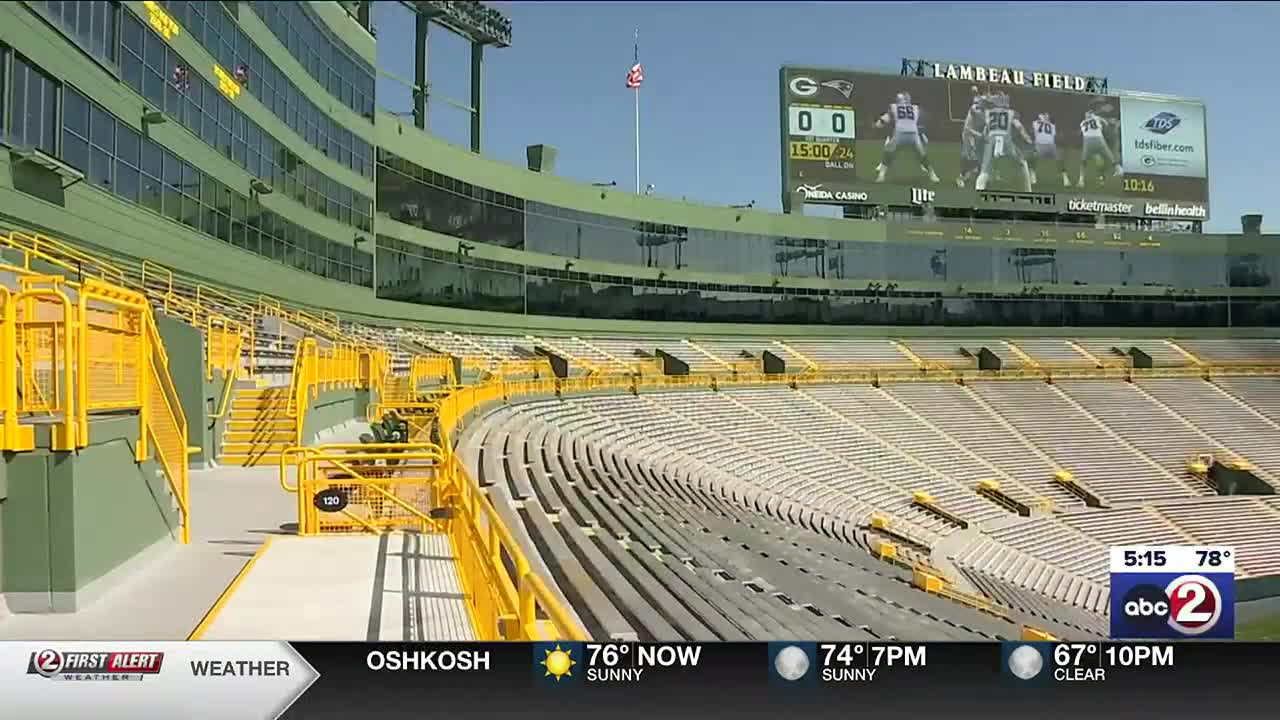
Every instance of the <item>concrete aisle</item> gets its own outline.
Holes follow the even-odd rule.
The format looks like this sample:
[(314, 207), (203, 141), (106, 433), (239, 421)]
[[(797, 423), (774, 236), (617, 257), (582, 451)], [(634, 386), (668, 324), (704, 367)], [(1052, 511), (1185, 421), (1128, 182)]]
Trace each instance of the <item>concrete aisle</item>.
[(397, 533), (380, 536), (367, 535), (274, 538), (215, 612), (200, 638), (208, 640), (250, 640), (287, 638), (293, 640), (377, 641), (472, 640), (476, 638), (465, 605), (459, 574), (446, 536), (438, 534)]
[(280, 488), (277, 468), (224, 467), (191, 472), (192, 544), (160, 546), (135, 569), (119, 571), (109, 581), (113, 587), (95, 603), (80, 612), (48, 615), (22, 614), (0, 619), (0, 639), (95, 640), (178, 640), (185, 639), (269, 535), (291, 535), (296, 518), (296, 497)]

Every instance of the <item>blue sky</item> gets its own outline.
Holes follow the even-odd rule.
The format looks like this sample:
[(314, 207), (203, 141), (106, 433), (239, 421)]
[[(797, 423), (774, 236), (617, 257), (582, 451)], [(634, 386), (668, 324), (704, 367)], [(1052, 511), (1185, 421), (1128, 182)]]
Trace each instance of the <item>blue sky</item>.
[[(654, 184), (659, 195), (718, 205), (747, 203), (775, 211), (780, 207), (777, 74), (781, 64), (809, 64), (897, 72), (903, 55), (1107, 76), (1111, 87), (1201, 98), (1208, 108), (1212, 230), (1238, 231), (1242, 212), (1264, 212), (1267, 231), (1280, 231), (1280, 87), (1275, 80), (1274, 47), (1280, 40), (1280, 3), (939, 3), (726, 3), (522, 2), (496, 4), (513, 18), (513, 46), (486, 54), (484, 152), (498, 160), (524, 165), (526, 144), (547, 143), (560, 149), (556, 174), (586, 182), (617, 182), (622, 189), (634, 187), (633, 94), (623, 86), (637, 27), (645, 81), (641, 94), (641, 181)], [(469, 100), (467, 44), (433, 27), (429, 65), (435, 96)], [(377, 23), (380, 64), (394, 75), (412, 80), (413, 24), (398, 3), (381, 3)], [(461, 145), (467, 141), (467, 114), (436, 101), (430, 117), (433, 132)], [(412, 110), (409, 92), (393, 81), (381, 81), (379, 105), (395, 112)]]

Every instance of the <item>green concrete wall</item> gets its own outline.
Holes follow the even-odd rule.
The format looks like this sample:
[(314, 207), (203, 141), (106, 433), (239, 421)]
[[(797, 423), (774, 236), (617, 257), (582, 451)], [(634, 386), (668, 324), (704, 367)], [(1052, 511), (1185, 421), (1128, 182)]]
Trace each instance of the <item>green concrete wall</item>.
[(317, 433), (355, 419), (364, 419), (367, 415), (367, 408), (373, 400), (371, 391), (346, 389), (323, 392), (311, 402), (304, 413), (302, 431), (303, 444), (308, 445), (315, 444)]
[(166, 480), (158, 474), (155, 462), (136, 463), (134, 459), (138, 425), (136, 416), (91, 420), (89, 446), (76, 453), (54, 452), (42, 448), (26, 453), (6, 453), (4, 459), (6, 482), (0, 548), (3, 559), (0, 586), (12, 608), (27, 611), (71, 610), (75, 607), (77, 593), (161, 539), (175, 536), (181, 523), (179, 513), (174, 509)]
[(197, 329), (183, 322), (156, 314), (157, 327), (166, 351), (169, 363), (169, 370), (188, 429), (188, 447), (202, 447), (201, 453), (189, 455), (188, 462), (201, 468), (212, 456), (204, 445), (201, 428), (205, 427), (208, 421), (204, 391), (206, 363), (201, 335)]

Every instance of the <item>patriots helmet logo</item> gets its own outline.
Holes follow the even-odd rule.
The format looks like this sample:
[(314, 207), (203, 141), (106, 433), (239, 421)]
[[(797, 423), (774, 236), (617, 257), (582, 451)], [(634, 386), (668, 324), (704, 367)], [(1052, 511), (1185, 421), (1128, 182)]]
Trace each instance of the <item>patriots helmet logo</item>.
[(822, 82), (821, 86), (833, 89), (842, 94), (846, 99), (850, 98), (855, 86), (851, 81), (840, 79), (842, 80), (833, 80)]

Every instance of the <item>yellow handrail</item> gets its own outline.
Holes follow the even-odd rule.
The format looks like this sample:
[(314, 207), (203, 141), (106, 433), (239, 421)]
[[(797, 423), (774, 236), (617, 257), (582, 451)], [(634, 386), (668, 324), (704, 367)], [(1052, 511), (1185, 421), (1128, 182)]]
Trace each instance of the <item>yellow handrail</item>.
[(349, 387), (359, 387), (373, 390), (376, 395), (381, 389), (381, 382), (390, 363), (385, 349), (361, 347), (345, 343), (337, 343), (322, 349), (315, 338), (307, 337), (297, 342), (285, 415), (297, 419), (295, 445), (303, 445), (305, 412), (310, 400), (315, 398), (321, 391)]
[(232, 368), (241, 366), (241, 352), (244, 333), (240, 323), (220, 315), (210, 315), (206, 320), (206, 379), (212, 379), (215, 370), (222, 370), (225, 376)]
[(138, 444), (138, 459), (140, 463), (147, 458), (148, 441), (154, 446), (156, 458), (168, 480), (181, 514), (181, 543), (190, 544), (189, 463), (188, 457), (189, 437), (184, 411), (178, 406), (177, 396), (168, 368), (168, 360), (153, 318), (149, 311), (144, 317), (146, 333), (142, 351), (147, 360), (146, 367), (150, 372), (145, 375), (146, 393), (143, 397), (143, 407), (140, 413), (144, 428)]
[[(279, 481), (284, 490), (296, 493), (300, 535), (324, 533), (326, 522), (331, 531), (379, 531), (400, 528), (447, 532), (454, 550), (470, 616), (481, 640), (588, 640), (586, 633), (532, 569), (529, 561), (489, 499), (445, 446), (421, 442), (407, 443), (338, 444), (289, 448), (279, 458)], [(351, 498), (351, 505), (364, 508), (362, 515), (342, 507), (338, 519), (324, 521), (315, 505), (315, 496), (322, 491), (339, 488)], [(438, 517), (429, 511), (437, 505), (451, 511)], [(416, 505), (392, 489), (431, 506)], [(430, 499), (415, 490), (434, 490)], [(288, 483), (291, 468), (296, 482)]]
[(210, 414), (209, 417), (211, 424), (226, 416), (234, 390), (235, 384), (239, 379), (240, 369), (237, 365), (228, 375), (224, 375), (225, 382), (218, 406), (215, 412)]
[[(60, 276), (20, 276), (20, 292), (0, 292), (4, 310), (0, 318), (0, 368), (16, 381), (5, 384), (1, 398), (5, 415), (3, 438), (4, 450), (23, 451), (34, 449), (32, 428), (22, 423), (22, 416), (38, 412), (55, 417), (50, 448), (62, 452), (88, 446), (90, 411), (136, 409), (140, 427), (135, 460), (146, 462), (151, 447), (180, 507), (183, 543), (189, 542), (187, 427), (168, 369), (168, 361), (148, 299), (142, 293), (88, 276), (81, 282), (69, 282)], [(74, 290), (78, 300), (73, 303), (67, 291)]]

